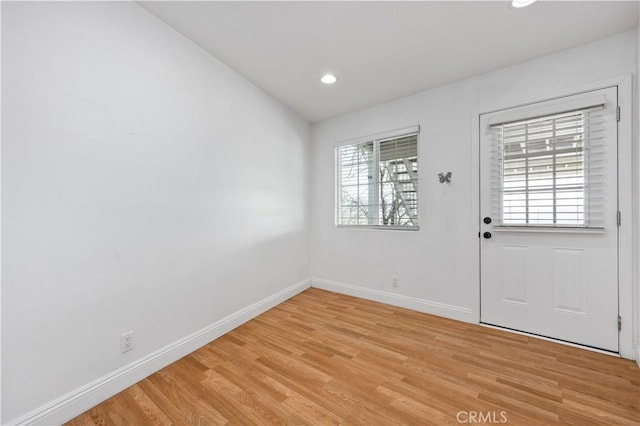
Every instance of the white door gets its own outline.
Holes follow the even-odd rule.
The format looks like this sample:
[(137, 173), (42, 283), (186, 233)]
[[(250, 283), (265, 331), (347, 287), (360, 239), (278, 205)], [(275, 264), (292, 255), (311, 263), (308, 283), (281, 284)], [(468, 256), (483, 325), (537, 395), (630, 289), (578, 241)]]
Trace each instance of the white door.
[(616, 119), (617, 87), (605, 89), (481, 115), (480, 120), (480, 178), (481, 322), (611, 351), (618, 352), (618, 292), (617, 123)]

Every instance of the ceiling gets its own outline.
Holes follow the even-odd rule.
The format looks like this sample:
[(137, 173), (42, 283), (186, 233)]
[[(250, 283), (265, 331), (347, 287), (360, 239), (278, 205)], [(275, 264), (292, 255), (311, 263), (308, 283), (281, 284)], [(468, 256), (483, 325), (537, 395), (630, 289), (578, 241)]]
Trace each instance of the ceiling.
[[(314, 122), (374, 105), (603, 38), (632, 29), (638, 24), (638, 2), (595, 1), (539, 2), (526, 9), (514, 9), (508, 1), (473, 2), (272, 2), (152, 1), (139, 4), (265, 91), (309, 120)], [(320, 83), (319, 79), (324, 72), (333, 72), (340, 78), (336, 84), (329, 86)]]

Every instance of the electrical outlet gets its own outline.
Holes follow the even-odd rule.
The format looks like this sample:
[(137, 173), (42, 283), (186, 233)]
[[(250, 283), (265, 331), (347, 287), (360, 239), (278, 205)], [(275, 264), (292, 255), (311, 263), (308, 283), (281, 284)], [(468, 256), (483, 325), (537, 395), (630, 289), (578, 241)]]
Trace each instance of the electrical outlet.
[(392, 276), (392, 287), (397, 288), (399, 287), (399, 280), (397, 276)]
[(133, 331), (128, 331), (128, 332), (121, 334), (121, 353), (124, 353), (129, 351), (133, 349)]

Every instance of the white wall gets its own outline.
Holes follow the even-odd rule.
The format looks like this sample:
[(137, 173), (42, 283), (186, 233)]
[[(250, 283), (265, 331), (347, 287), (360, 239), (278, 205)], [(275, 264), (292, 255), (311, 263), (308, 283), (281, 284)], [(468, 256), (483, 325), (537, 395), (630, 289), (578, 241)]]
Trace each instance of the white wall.
[[(472, 162), (472, 115), (488, 105), (506, 104), (620, 75), (636, 73), (636, 31), (631, 31), (620, 35), (405, 98), (312, 125), (311, 164), (311, 235), (313, 284), (337, 289), (343, 284), (361, 287), (357, 292), (342, 286), (352, 293), (363, 294), (362, 289), (395, 293), (412, 298), (394, 298), (401, 304), (407, 304), (406, 300), (420, 301), (424, 310), (471, 321), (477, 318), (478, 264), (478, 218), (474, 210), (477, 203), (477, 177), (471, 173), (478, 166)], [(420, 228), (419, 232), (401, 231), (337, 229), (334, 225), (334, 145), (338, 141), (417, 124), (421, 125), (420, 144), (420, 179), (421, 185)], [(452, 171), (452, 185), (441, 184), (437, 181), (437, 172)], [(400, 284), (398, 289), (391, 287), (391, 275), (399, 276)]]
[[(2, 103), (0, 100), (0, 423), (2, 420), (2, 385), (1, 387), (2, 379), (2, 341), (1, 337), (2, 333), (2, 316), (1, 312), (2, 300), (2, 261), (1, 263), (2, 256), (1, 251), (2, 243), (1, 245), (2, 223), (2, 205), (1, 196), (2, 176), (1, 157), (2, 135), (2, 118), (1, 120), (2, 112)], [(0, 83), (2, 79), (1, 57), (2, 51), (2, 33), (1, 29), (2, 15), (2, 6), (0, 3)]]
[[(635, 187), (634, 194), (636, 202), (636, 206), (634, 222), (635, 227), (634, 232), (635, 239), (634, 244), (635, 251), (634, 264), (635, 295), (634, 302), (635, 321), (634, 328), (637, 331), (634, 337), (636, 349), (636, 362), (640, 367), (640, 167), (636, 167), (635, 171)], [(636, 31), (636, 70), (634, 82), (635, 86), (635, 109), (634, 113), (635, 121), (635, 137), (636, 143), (634, 147), (634, 161), (636, 165), (640, 165), (640, 17)]]
[[(2, 420), (3, 424), (249, 305), (308, 277), (308, 123), (133, 3), (2, 3), (2, 253)], [(120, 354), (120, 333), (135, 330), (135, 350)]]

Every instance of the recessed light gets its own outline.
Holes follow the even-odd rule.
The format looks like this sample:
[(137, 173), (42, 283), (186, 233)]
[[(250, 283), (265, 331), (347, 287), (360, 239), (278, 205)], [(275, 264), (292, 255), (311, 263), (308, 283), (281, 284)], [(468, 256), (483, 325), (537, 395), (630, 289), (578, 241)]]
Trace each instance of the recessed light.
[(537, 1), (539, 0), (512, 0), (512, 6), (515, 8), (524, 8), (531, 5)]
[(335, 75), (331, 74), (324, 74), (320, 79), (321, 82), (325, 84), (332, 84), (336, 82), (337, 81), (337, 77)]

